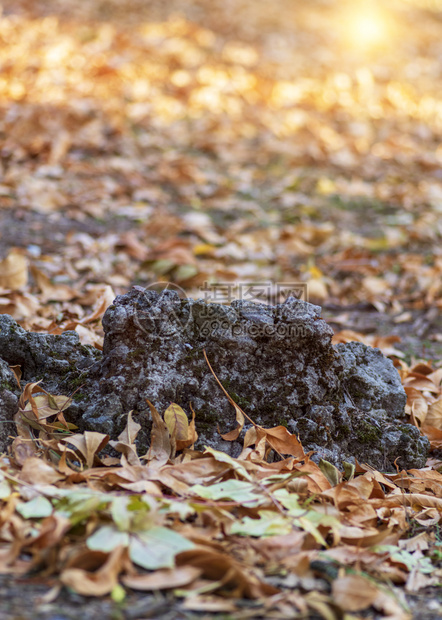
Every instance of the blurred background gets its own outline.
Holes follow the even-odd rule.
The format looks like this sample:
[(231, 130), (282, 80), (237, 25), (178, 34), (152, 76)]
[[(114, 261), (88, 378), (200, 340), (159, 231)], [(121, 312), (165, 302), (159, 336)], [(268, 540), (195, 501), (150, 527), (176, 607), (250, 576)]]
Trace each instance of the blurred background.
[(345, 327), (376, 336), (402, 336), (403, 354), (442, 356), (442, 252), (442, 1), (419, 0), (252, 0), (4, 0), (0, 24), (0, 311), (12, 314), (28, 329), (54, 332), (76, 328), (84, 342), (101, 346), (101, 315), (117, 293), (124, 293), (134, 284), (148, 286), (159, 280), (169, 283), (198, 298), (203, 286), (258, 282), (307, 284), (308, 300), (320, 304), (336, 329)]

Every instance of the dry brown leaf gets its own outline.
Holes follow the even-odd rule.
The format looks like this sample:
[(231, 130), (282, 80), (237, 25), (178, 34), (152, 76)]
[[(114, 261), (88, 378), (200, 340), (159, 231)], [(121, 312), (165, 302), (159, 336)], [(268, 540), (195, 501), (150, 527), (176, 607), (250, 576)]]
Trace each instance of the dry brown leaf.
[(349, 329), (345, 330), (342, 330), (334, 334), (332, 340), (332, 344), (347, 343), (353, 341), (364, 342), (368, 344), (365, 340), (365, 336), (362, 334)]
[(431, 363), (418, 362), (417, 364), (413, 364), (413, 366), (409, 369), (409, 373), (416, 373), (420, 375), (428, 376), (432, 373), (434, 369), (432, 368)]
[(187, 431), (187, 438), (183, 440), (179, 440), (177, 439), (176, 443), (176, 447), (177, 451), (183, 450), (187, 448), (191, 448), (195, 443), (198, 437), (196, 430), (195, 421), (195, 412), (190, 404), (190, 406), (192, 413), (192, 417), (191, 421), (188, 426)]
[(103, 337), (92, 330), (86, 327), (82, 323), (78, 322), (74, 325), (66, 325), (66, 330), (72, 329), (78, 333), (81, 344), (93, 346), (101, 351), (103, 347)]
[(30, 457), (24, 461), (22, 468), (18, 475), (19, 478), (25, 482), (36, 485), (43, 484), (54, 484), (63, 479), (65, 477), (57, 472), (54, 467), (40, 458), (34, 457)]
[(7, 297), (0, 297), (0, 312), (9, 314), (18, 320), (28, 319), (31, 317), (35, 317), (36, 312), (41, 311), (41, 305), (36, 297), (26, 292), (14, 291), (7, 294)]
[(353, 331), (348, 329), (335, 333), (332, 339), (333, 344), (344, 343), (355, 341), (362, 342), (372, 347), (379, 348), (385, 356), (403, 357), (404, 353), (401, 351), (394, 348), (391, 344), (402, 341), (399, 336), (384, 336), (368, 335)]
[[(81, 319), (81, 323), (84, 324), (95, 321), (102, 318), (106, 310), (113, 302), (115, 298), (115, 293), (110, 285), (104, 285), (94, 287), (93, 291), (89, 291), (89, 296), (88, 300), (90, 303), (84, 305), (93, 305), (93, 309), (91, 313), (85, 316)], [(96, 299), (92, 301), (92, 292), (97, 295)]]
[[(281, 535), (276, 535), (255, 540), (248, 542), (251, 546), (262, 554), (268, 559), (272, 561), (279, 561), (288, 556), (293, 556), (299, 554), (304, 547), (305, 541), (308, 534), (303, 531), (294, 531), (289, 534)], [(310, 563), (306, 555), (303, 564), (305, 574), (309, 569)], [(297, 570), (298, 576), (300, 574)]]
[(125, 248), (128, 254), (132, 257), (140, 261), (146, 260), (149, 256), (149, 252), (147, 247), (139, 241), (134, 231), (129, 231), (120, 235), (119, 241), (119, 245)]
[(431, 586), (438, 586), (440, 583), (440, 578), (437, 574), (429, 575), (424, 574), (417, 569), (412, 569), (409, 574), (405, 586), (407, 593), (416, 593), (425, 588), (429, 588)]
[(169, 458), (173, 457), (173, 447), (168, 428), (166, 424), (156, 409), (150, 401), (147, 401), (151, 411), (152, 420), (151, 443), (148, 453), (144, 458), (147, 460), (150, 465), (154, 465), (156, 467), (160, 467), (168, 462)]
[(119, 441), (131, 446), (134, 445), (135, 440), (141, 428), (141, 425), (133, 419), (133, 413), (134, 412), (130, 411), (127, 416), (127, 422), (125, 427), (118, 437)]
[[(229, 471), (229, 465), (210, 457), (203, 457), (187, 462), (174, 465), (167, 465), (163, 467), (159, 471), (155, 473), (156, 479), (163, 481), (166, 475), (169, 480), (173, 479), (177, 481), (181, 481), (187, 485), (200, 484), (206, 484), (212, 480), (218, 478)], [(172, 484), (171, 488), (174, 488)]]
[(31, 407), (33, 413), (36, 419), (38, 419), (38, 408), (33, 398), (33, 393), (38, 392), (43, 392), (42, 388), (38, 387), (41, 382), (41, 381), (26, 384), (22, 394), (20, 396), (18, 405), (20, 409), (24, 411), (26, 407), (28, 400)]
[[(15, 438), (11, 446), (11, 450), (15, 463), (20, 467), (22, 467), (26, 459), (37, 456), (38, 449), (35, 443), (31, 437), (27, 435), (23, 436), (20, 431), (20, 429), (18, 426), (19, 436)], [(26, 429), (30, 429), (26, 425)]]
[(240, 434), (244, 426), (245, 418), (242, 411), (239, 407), (234, 404), (237, 425), (236, 428), (224, 434), (220, 432), (219, 425), (218, 427), (218, 431), (223, 439), (226, 441), (235, 441)]
[(178, 567), (187, 566), (195, 567), (201, 570), (201, 574), (204, 579), (219, 582), (222, 587), (231, 590), (231, 594), (236, 597), (255, 598), (276, 594), (278, 589), (261, 581), (229, 555), (225, 553), (216, 552), (212, 549), (197, 545), (194, 549), (180, 553), (176, 557), (176, 563)]
[[(97, 551), (89, 551), (79, 558), (73, 558), (68, 567), (61, 571), (60, 580), (64, 585), (72, 589), (79, 594), (86, 596), (103, 596), (111, 592), (118, 582), (118, 576), (124, 568), (125, 558), (127, 551), (125, 547), (118, 547), (109, 554)], [(85, 568), (75, 567), (79, 564)]]
[(379, 566), (380, 562), (380, 555), (377, 553), (367, 548), (362, 548), (358, 546), (346, 545), (326, 550), (326, 555), (328, 559), (329, 557), (343, 565), (349, 566), (356, 565), (359, 567), (365, 567), (367, 568)]
[(18, 576), (24, 574), (29, 571), (29, 563), (30, 562), (18, 559), (18, 557), (22, 551), (22, 541), (17, 537), (13, 542), (13, 543), (0, 550), (0, 570), (2, 574), (10, 574)]
[(428, 412), (425, 418), (425, 426), (430, 426), (438, 429), (442, 429), (442, 396), (441, 396), (432, 403), (428, 405)]
[(62, 438), (60, 441), (74, 446), (83, 460), (85, 461), (88, 468), (92, 467), (98, 458), (98, 454), (107, 444), (109, 440), (109, 436), (101, 433), (90, 431), (86, 431), (82, 434), (78, 434), (72, 435), (66, 438)]
[(38, 533), (36, 537), (32, 537), (25, 542), (24, 546), (35, 551), (40, 550), (44, 551), (56, 546), (59, 545), (66, 532), (72, 527), (69, 519), (58, 514), (55, 513), (43, 519)]
[(324, 301), (329, 295), (326, 283), (322, 279), (318, 278), (310, 278), (307, 282), (308, 284), (309, 298), (311, 298), (311, 303), (320, 303)]
[(190, 584), (201, 575), (202, 570), (192, 566), (183, 566), (179, 568), (159, 570), (146, 574), (137, 574), (124, 576), (121, 581), (125, 586), (135, 590), (149, 591), (156, 590), (164, 590), (178, 588), (186, 586)]
[(36, 415), (37, 420), (41, 422), (52, 416), (57, 415), (60, 420), (62, 412), (69, 407), (72, 402), (72, 399), (63, 395), (52, 395), (41, 389), (34, 390), (38, 392), (42, 391), (45, 393), (34, 396), (29, 393), (29, 400), (25, 407), (20, 409), (20, 411), (26, 420), (32, 420), (32, 415)]
[(164, 414), (164, 420), (171, 436), (178, 440), (184, 441), (188, 440), (188, 431), (189, 425), (187, 415), (179, 405), (172, 403), (166, 410)]
[(258, 439), (259, 440), (264, 437), (270, 446), (279, 454), (291, 455), (298, 459), (304, 459), (305, 454), (301, 444), (295, 435), (291, 434), (285, 426), (278, 426), (270, 429), (265, 429), (261, 427), (257, 427), (256, 431)]
[(433, 450), (442, 448), (442, 429), (436, 428), (428, 425), (424, 425), (421, 430), (424, 434), (430, 441), (430, 445)]
[(13, 249), (9, 253), (6, 258), (0, 261), (0, 287), (4, 289), (18, 290), (23, 288), (26, 286), (28, 278), (28, 261), (26, 257), (18, 251)]
[(317, 464), (310, 460), (301, 465), (294, 467), (293, 471), (298, 471), (307, 474), (308, 490), (314, 493), (319, 493), (326, 490), (331, 488), (330, 482), (327, 479)]
[(407, 377), (403, 381), (404, 386), (414, 388), (421, 391), (428, 391), (434, 393), (439, 393), (439, 386), (436, 386), (434, 382), (428, 377), (421, 375), (417, 373), (409, 373)]
[(30, 270), (33, 277), (40, 291), (40, 298), (44, 303), (50, 301), (69, 301), (75, 298), (77, 294), (75, 290), (69, 286), (64, 284), (53, 284), (50, 278), (40, 270), (33, 265), (31, 265)]
[(373, 604), (376, 609), (382, 611), (386, 619), (397, 620), (411, 620), (411, 616), (409, 612), (405, 610), (399, 599), (399, 601), (388, 592), (380, 590)]
[(372, 605), (376, 599), (379, 593), (378, 587), (371, 581), (359, 575), (347, 575), (336, 579), (332, 582), (332, 592), (334, 600), (339, 606), (343, 610), (352, 612), (365, 610)]
[(421, 532), (421, 533), (411, 538), (399, 541), (398, 545), (400, 549), (404, 549), (410, 552), (417, 551), (415, 550), (423, 551), (428, 550), (430, 546), (431, 542), (431, 538), (428, 532)]
[(405, 387), (404, 388), (407, 395), (407, 403), (405, 409), (406, 413), (412, 413), (421, 425), (424, 424), (428, 411), (428, 405), (424, 397), (418, 390), (413, 387)]
[(20, 382), (22, 375), (22, 370), (21, 365), (14, 365), (9, 367), (12, 371), (13, 372), (17, 382), (19, 389), (21, 389), (21, 385)]
[(339, 534), (342, 540), (345, 544), (358, 545), (361, 547), (370, 547), (381, 543), (386, 544), (387, 539), (390, 539), (393, 535), (396, 539), (400, 538), (398, 533), (396, 537), (393, 533), (393, 528), (389, 527), (384, 529), (377, 529), (373, 527), (360, 527), (343, 525), (339, 530)]
[(431, 372), (432, 373), (428, 373), (428, 379), (430, 379), (442, 392), (442, 367), (441, 367), (436, 370)]
[(117, 441), (109, 441), (110, 445), (116, 450), (124, 455), (128, 464), (135, 466), (140, 466), (141, 464), (134, 442), (138, 433), (142, 426), (133, 420), (132, 411), (129, 411), (125, 429), (120, 434)]
[(410, 506), (415, 507), (417, 506), (425, 508), (435, 508), (442, 512), (442, 498), (432, 496), (421, 493), (404, 493), (400, 495), (388, 496), (383, 499), (384, 505), (393, 506)]

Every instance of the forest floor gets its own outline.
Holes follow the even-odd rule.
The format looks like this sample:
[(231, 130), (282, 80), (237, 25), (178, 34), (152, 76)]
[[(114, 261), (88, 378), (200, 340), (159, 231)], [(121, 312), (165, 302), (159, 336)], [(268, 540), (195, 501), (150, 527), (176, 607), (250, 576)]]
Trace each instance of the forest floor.
[[(341, 340), (358, 338), (380, 347), (406, 373), (422, 361), (429, 373), (442, 367), (442, 37), (442, 3), (421, 1), (245, 0), (3, 0), (0, 34), (0, 305), (28, 330), (57, 333), (75, 328), (84, 344), (102, 345), (101, 316), (116, 294), (125, 293), (133, 285), (151, 286), (161, 280), (195, 298), (210, 289), (211, 299), (227, 301), (246, 293), (255, 301), (283, 301), (285, 289), (302, 287), (304, 298), (323, 307), (323, 313)], [(34, 594), (47, 591), (47, 583), (36, 584), (0, 578), (0, 618), (138, 617), (191, 618), (192, 611), (178, 611), (165, 595), (129, 594), (124, 603), (90, 600), (70, 592), (63, 603), (42, 603), (36, 617)], [(408, 599), (418, 618), (442, 618), (440, 595), (424, 596), (418, 589)], [(250, 609), (235, 617), (254, 617)]]

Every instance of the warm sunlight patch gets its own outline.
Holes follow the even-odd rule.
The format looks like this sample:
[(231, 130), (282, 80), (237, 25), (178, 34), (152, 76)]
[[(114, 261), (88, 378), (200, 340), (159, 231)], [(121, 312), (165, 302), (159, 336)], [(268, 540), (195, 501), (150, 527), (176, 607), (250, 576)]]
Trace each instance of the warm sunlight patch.
[(374, 8), (366, 5), (362, 5), (354, 8), (347, 14), (343, 22), (346, 42), (353, 47), (363, 49), (373, 49), (385, 45), (392, 34), (392, 28), (390, 23), (388, 14), (378, 8)]

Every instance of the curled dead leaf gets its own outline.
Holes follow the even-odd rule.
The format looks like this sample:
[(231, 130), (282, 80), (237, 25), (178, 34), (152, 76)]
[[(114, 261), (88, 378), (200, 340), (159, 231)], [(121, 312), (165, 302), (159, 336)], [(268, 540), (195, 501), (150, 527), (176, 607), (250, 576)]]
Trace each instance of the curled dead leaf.
[(174, 451), (168, 427), (152, 403), (147, 400), (151, 411), (152, 420), (151, 443), (148, 453), (144, 458), (152, 465), (159, 467), (162, 465), (166, 464), (170, 457), (173, 456)]
[(151, 573), (143, 574), (128, 575), (122, 578), (122, 584), (135, 590), (149, 591), (154, 590), (164, 590), (182, 587), (190, 584), (201, 575), (202, 570), (196, 567), (190, 566), (184, 566), (179, 568), (159, 570)]
[(111, 592), (118, 582), (118, 576), (125, 566), (125, 556), (127, 556), (127, 551), (125, 547), (118, 547), (108, 554), (98, 551), (92, 551), (88, 550), (83, 557), (77, 559), (77, 563), (82, 567), (68, 567), (61, 571), (60, 578), (61, 582), (66, 586), (71, 588), (76, 592), (84, 596), (103, 596)]

